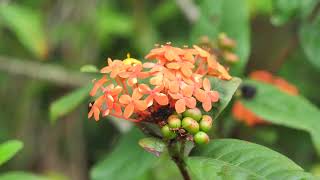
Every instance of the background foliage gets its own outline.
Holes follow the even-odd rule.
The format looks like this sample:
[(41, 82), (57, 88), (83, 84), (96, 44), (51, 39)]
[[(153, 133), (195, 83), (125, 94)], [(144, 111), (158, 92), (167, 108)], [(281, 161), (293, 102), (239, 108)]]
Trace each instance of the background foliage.
[[(96, 122), (87, 120), (87, 105), (90, 101), (88, 96), (91, 80), (96, 77), (97, 68), (105, 64), (106, 57), (117, 58), (125, 57), (127, 52), (139, 59), (157, 43), (171, 42), (178, 46), (199, 43), (202, 35), (207, 35), (211, 41), (215, 40), (220, 32), (224, 32), (237, 41), (236, 52), (241, 60), (231, 68), (232, 75), (242, 77), (244, 84), (249, 84), (257, 88), (257, 96), (251, 100), (241, 99), (245, 106), (271, 124), (249, 127), (235, 120), (231, 114), (232, 101), (215, 122), (215, 132), (211, 132), (213, 138), (235, 138), (250, 141), (257, 144), (251, 144), (238, 140), (213, 140), (206, 150), (199, 149), (192, 153), (193, 157), (188, 162), (193, 177), (200, 179), (203, 172), (210, 173), (213, 178), (219, 175), (222, 179), (226, 174), (230, 177), (265, 177), (269, 179), (280, 179), (285, 174), (264, 174), (251, 164), (246, 162), (256, 153), (264, 156), (253, 160), (267, 162), (269, 158), (277, 158), (277, 165), (267, 167), (272, 171), (277, 171), (285, 167), (292, 171), (286, 177), (299, 177), (310, 178), (311, 174), (303, 172), (302, 168), (315, 174), (320, 174), (319, 162), (320, 142), (319, 112), (320, 100), (319, 92), (320, 72), (320, 0), (126, 0), (122, 1), (112, 0), (103, 1), (95, 0), (41, 0), (2, 0), (0, 4), (0, 108), (0, 179), (10, 180), (23, 178), (33, 180), (52, 179), (56, 180), (73, 179), (121, 179), (176, 179), (181, 178), (177, 169), (165, 154), (157, 159), (136, 145), (142, 135), (127, 122), (111, 118)], [(297, 97), (287, 95), (272, 86), (246, 79), (248, 73), (260, 69), (267, 70), (286, 79), (298, 87), (301, 94)], [(240, 83), (236, 78), (225, 91), (224, 86), (217, 90), (226, 92), (224, 102), (230, 101), (229, 96), (233, 94), (232, 89)], [(220, 147), (231, 154), (219, 159)], [(234, 146), (245, 150), (233, 152)], [(213, 165), (202, 167), (204, 161)], [(16, 157), (4, 164), (8, 160), (19, 151)], [(196, 157), (203, 154), (209, 158)], [(291, 159), (285, 157), (273, 151), (277, 151)], [(215, 85), (220, 83), (212, 80)], [(122, 167), (121, 173), (117, 167)], [(244, 158), (236, 159), (239, 155)]]

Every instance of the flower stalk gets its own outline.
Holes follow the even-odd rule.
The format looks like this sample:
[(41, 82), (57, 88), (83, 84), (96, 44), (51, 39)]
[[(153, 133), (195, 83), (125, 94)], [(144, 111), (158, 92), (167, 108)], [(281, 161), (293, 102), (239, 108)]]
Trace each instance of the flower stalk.
[(185, 144), (186, 141), (180, 141), (181, 143), (179, 148), (179, 142), (174, 140), (173, 140), (168, 143), (168, 148), (169, 154), (172, 160), (174, 161), (178, 168), (184, 180), (189, 180), (191, 179), (186, 166), (184, 154)]

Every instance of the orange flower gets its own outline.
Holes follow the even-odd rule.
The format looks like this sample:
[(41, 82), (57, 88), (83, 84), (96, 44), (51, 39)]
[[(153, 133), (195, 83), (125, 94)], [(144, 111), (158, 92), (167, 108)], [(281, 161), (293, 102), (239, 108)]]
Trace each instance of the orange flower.
[(116, 60), (112, 61), (109, 57), (108, 59), (108, 66), (107, 66), (103, 68), (102, 68), (100, 72), (103, 73), (110, 73), (110, 77), (113, 78), (115, 78), (119, 73), (124, 72), (127, 68), (131, 67), (129, 66), (124, 64), (123, 61), (119, 60)]
[(123, 88), (120, 86), (118, 86), (114, 87), (114, 84), (111, 84), (105, 88), (102, 88), (103, 94), (104, 92), (103, 96), (105, 96), (106, 102), (108, 107), (112, 107), (114, 102), (115, 102), (115, 98), (116, 100), (118, 96), (121, 92)]
[(191, 108), (195, 108), (196, 106), (196, 99), (193, 97), (192, 96), (193, 92), (191, 87), (186, 85), (182, 87), (182, 89), (181, 93), (173, 93), (169, 92), (169, 94), (173, 99), (178, 100), (175, 103), (175, 109), (177, 113), (181, 113), (185, 111), (186, 109), (186, 107)]
[(142, 72), (142, 68), (143, 69), (141, 64), (138, 64), (129, 68), (129, 71), (119, 73), (119, 76), (122, 78), (128, 79), (128, 85), (131, 86), (135, 85), (138, 81), (137, 79), (139, 78), (142, 79), (146, 78), (150, 75), (146, 72)]
[(175, 62), (167, 63), (166, 66), (168, 69), (176, 70), (180, 70), (183, 75), (187, 77), (191, 77), (193, 73), (192, 68), (193, 70), (194, 66), (191, 62), (185, 61), (178, 61), (180, 62)]
[(178, 99), (175, 103), (175, 109), (177, 113), (181, 113), (185, 111), (186, 110), (186, 106), (190, 108), (195, 108), (196, 106), (196, 102), (195, 98), (191, 97), (185, 97), (180, 94), (170, 94), (173, 99)]
[(132, 97), (126, 94), (121, 96), (119, 100), (119, 102), (123, 105), (125, 105), (124, 114), (123, 114), (125, 118), (129, 118), (133, 113), (135, 110), (144, 111), (146, 108), (147, 110), (147, 104), (145, 101), (141, 100), (139, 99), (141, 99), (143, 95), (139, 92), (138, 88), (137, 88), (133, 90)]
[(232, 113), (235, 119), (241, 121), (245, 123), (249, 126), (253, 126), (259, 124), (265, 124), (266, 122), (261, 118), (256, 115), (244, 106), (240, 101), (236, 101), (233, 106), (232, 111)]
[[(226, 68), (219, 64), (215, 55), (197, 46), (182, 49), (166, 44), (166, 45), (153, 49), (146, 56), (147, 59), (156, 59), (155, 63), (148, 62), (143, 64), (138, 60), (128, 56), (124, 61), (108, 59), (108, 65), (102, 68), (100, 72), (106, 75), (96, 82), (90, 93), (91, 96), (95, 96), (99, 90), (102, 95), (97, 98), (88, 115), (89, 117), (93, 117), (98, 121), (100, 113), (104, 116), (110, 115), (126, 119), (134, 122), (138, 122), (144, 119), (148, 119), (149, 111), (154, 111), (158, 109), (162, 106), (167, 106), (174, 107), (178, 113), (182, 113), (187, 107), (192, 108), (196, 107), (197, 101), (201, 102), (204, 110), (208, 111), (212, 109), (212, 103), (218, 101), (220, 95), (215, 91), (211, 90), (211, 86), (209, 80), (204, 76), (211, 75), (221, 79), (227, 80), (232, 79)], [(150, 78), (148, 81), (154, 88), (146, 84), (141, 84), (140, 79)], [(114, 81), (110, 81), (108, 86), (104, 86), (108, 82), (107, 75)], [(137, 119), (129, 119), (134, 114)], [(283, 84), (279, 80), (279, 84)]]
[(184, 55), (184, 51), (183, 50), (179, 48), (173, 47), (169, 44), (167, 44), (160, 47), (161, 48), (156, 48), (150, 51), (151, 52), (144, 57), (147, 59), (158, 59), (172, 61), (174, 60), (179, 61), (181, 60), (181, 56)]
[(147, 62), (143, 64), (144, 69), (145, 68), (149, 68), (147, 69), (151, 68), (150, 73), (159, 72), (163, 71), (165, 68), (162, 64), (154, 63)]
[(106, 77), (107, 76), (103, 76), (102, 78), (95, 83), (91, 91), (90, 92), (90, 96), (94, 96), (97, 92), (103, 85), (104, 84), (108, 81)]
[(139, 87), (139, 91), (143, 94), (147, 94), (149, 95), (145, 100), (149, 108), (152, 105), (154, 100), (160, 105), (165, 106), (163, 105), (168, 105), (169, 101), (169, 100), (166, 94), (160, 92), (162, 91), (164, 87), (162, 86), (157, 86), (153, 89), (151, 89), (148, 85), (144, 84), (140, 84)]
[[(255, 71), (251, 73), (250, 73), (249, 77), (254, 80), (270, 84), (275, 86), (284, 92), (293, 95), (298, 95), (298, 89), (293, 85), (289, 83), (285, 80), (279, 77), (273, 76), (270, 72), (262, 70), (258, 70), (260, 71)], [(245, 122), (248, 126), (253, 126), (257, 124), (264, 124), (267, 122), (252, 112), (243, 105), (240, 101), (236, 101), (233, 106), (232, 111), (232, 113), (235, 119), (241, 121)]]
[(94, 103), (91, 108), (91, 109), (88, 114), (88, 118), (92, 118), (90, 117), (94, 116), (94, 118), (97, 122), (99, 120), (100, 110), (100, 109), (102, 105), (105, 100), (103, 96), (100, 96)]
[(212, 106), (212, 102), (217, 102), (219, 99), (219, 93), (216, 91), (212, 91), (211, 89), (211, 85), (209, 79), (205, 78), (203, 81), (203, 89), (205, 90), (199, 89), (197, 89), (195, 93), (195, 97), (200, 101), (202, 102), (203, 109), (208, 112), (209, 111), (211, 110)]
[(262, 70), (258, 70), (253, 72), (248, 76), (251, 78), (251, 79), (275, 85), (277, 87), (281, 90), (289, 94), (294, 95), (298, 95), (298, 89), (293, 85), (289, 83), (285, 80), (284, 79), (279, 77), (273, 76), (270, 72)]

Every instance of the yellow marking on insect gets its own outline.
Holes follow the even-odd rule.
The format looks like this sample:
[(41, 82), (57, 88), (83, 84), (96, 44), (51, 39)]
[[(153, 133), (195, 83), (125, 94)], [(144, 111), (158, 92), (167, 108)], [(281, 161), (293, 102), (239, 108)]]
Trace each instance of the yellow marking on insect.
[(139, 59), (132, 58), (130, 57), (130, 53), (127, 53), (127, 58), (123, 60), (123, 63), (127, 65), (133, 65), (142, 64), (141, 61), (137, 60)]

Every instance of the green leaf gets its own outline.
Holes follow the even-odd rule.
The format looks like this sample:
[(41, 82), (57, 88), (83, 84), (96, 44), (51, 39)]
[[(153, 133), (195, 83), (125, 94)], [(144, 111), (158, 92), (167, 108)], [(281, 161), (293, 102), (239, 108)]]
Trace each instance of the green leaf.
[(313, 65), (319, 69), (320, 69), (320, 43), (319, 45), (320, 39), (320, 30), (319, 32), (320, 26), (320, 15), (318, 15), (316, 19), (311, 23), (309, 22), (305, 22), (302, 26), (299, 33), (299, 37), (302, 45), (302, 47), (308, 59)]
[(138, 141), (144, 136), (139, 130), (135, 128), (130, 132), (123, 135), (115, 149), (100, 162), (93, 167), (90, 174), (92, 180), (103, 180), (107, 179), (118, 180), (124, 180), (122, 179), (129, 180), (134, 179), (141, 176), (148, 170), (157, 162), (157, 158), (153, 155), (145, 151), (138, 145)]
[(319, 94), (320, 90), (320, 86), (315, 86), (319, 81), (320, 83), (320, 78), (318, 69), (310, 63), (309, 62), (306, 57), (301, 48), (299, 48), (292, 54), (286, 62), (287, 63), (283, 64), (278, 74), (279, 75), (295, 85), (299, 89), (299, 93), (303, 94), (306, 97), (314, 102), (320, 103), (320, 98)]
[(4, 164), (6, 162), (12, 158), (15, 154), (23, 148), (23, 143), (21, 141), (15, 140), (10, 140), (6, 142), (1, 144), (0, 147), (0, 165)]
[(14, 3), (10, 3), (7, 5), (0, 5), (0, 19), (5, 26), (15, 33), (21, 43), (31, 52), (37, 57), (42, 59), (47, 57), (48, 49), (48, 45), (47, 38), (44, 32), (44, 27), (41, 21), (40, 14), (36, 11), (31, 9), (27, 9), (24, 5), (24, 7), (16, 5)]
[(199, 21), (196, 23), (192, 31), (192, 38), (193, 42), (197, 42), (200, 37), (205, 35), (214, 40), (218, 37), (219, 33), (224, 32), (233, 39), (237, 42), (237, 46), (235, 50), (236, 54), (240, 57), (240, 61), (232, 67), (232, 72), (236, 73), (236, 75), (240, 75), (243, 71), (248, 59), (248, 57), (250, 50), (250, 39), (249, 8), (246, 0), (203, 0), (200, 6), (200, 11), (201, 13)]
[(294, 18), (304, 19), (308, 17), (317, 3), (318, 3), (318, 0), (273, 0), (273, 15), (271, 18), (271, 22), (275, 25), (282, 25), (286, 23)]
[(12, 172), (8, 172), (0, 175), (0, 179), (3, 180), (23, 180), (21, 179), (26, 180), (49, 180), (49, 178), (40, 176), (25, 172), (13, 171)]
[(210, 80), (212, 89), (213, 89), (219, 92), (220, 98), (219, 102), (214, 104), (215, 107), (209, 112), (211, 116), (215, 119), (219, 116), (219, 115), (227, 106), (231, 100), (234, 94), (241, 83), (241, 79), (236, 77), (234, 77), (230, 80), (229, 81), (221, 80), (220, 79), (208, 76), (209, 80)]
[(319, 121), (320, 113), (319, 109), (306, 99), (301, 96), (292, 96), (285, 93), (281, 91), (277, 88), (271, 85), (266, 84), (248, 80), (244, 82), (249, 85), (254, 86), (257, 90), (256, 96), (251, 100), (242, 100), (245, 106), (246, 107), (265, 120), (276, 124), (309, 132), (312, 138), (313, 142), (316, 147), (319, 155), (320, 153), (320, 126)]
[(197, 156), (188, 159), (187, 163), (193, 178), (194, 179), (202, 180), (208, 179), (233, 180), (242, 180), (253, 179), (257, 180), (280, 179), (292, 180), (297, 179), (303, 179), (307, 180), (315, 179), (311, 174), (307, 173), (299, 166), (283, 155), (263, 146), (244, 141), (232, 139), (219, 139), (211, 142), (206, 146), (199, 148), (192, 154)]
[(78, 89), (68, 94), (53, 102), (50, 106), (50, 118), (52, 123), (55, 123), (58, 118), (67, 114), (73, 110), (85, 100), (89, 95), (90, 90), (91, 88), (91, 84), (84, 87)]
[(156, 138), (151, 137), (147, 137), (139, 140), (139, 145), (147, 151), (159, 157), (164, 150), (166, 149), (166, 145), (163, 141), (163, 140)]
[(95, 73), (99, 72), (98, 68), (94, 65), (89, 64), (87, 65), (83, 65), (80, 69), (81, 72), (91, 73)]

